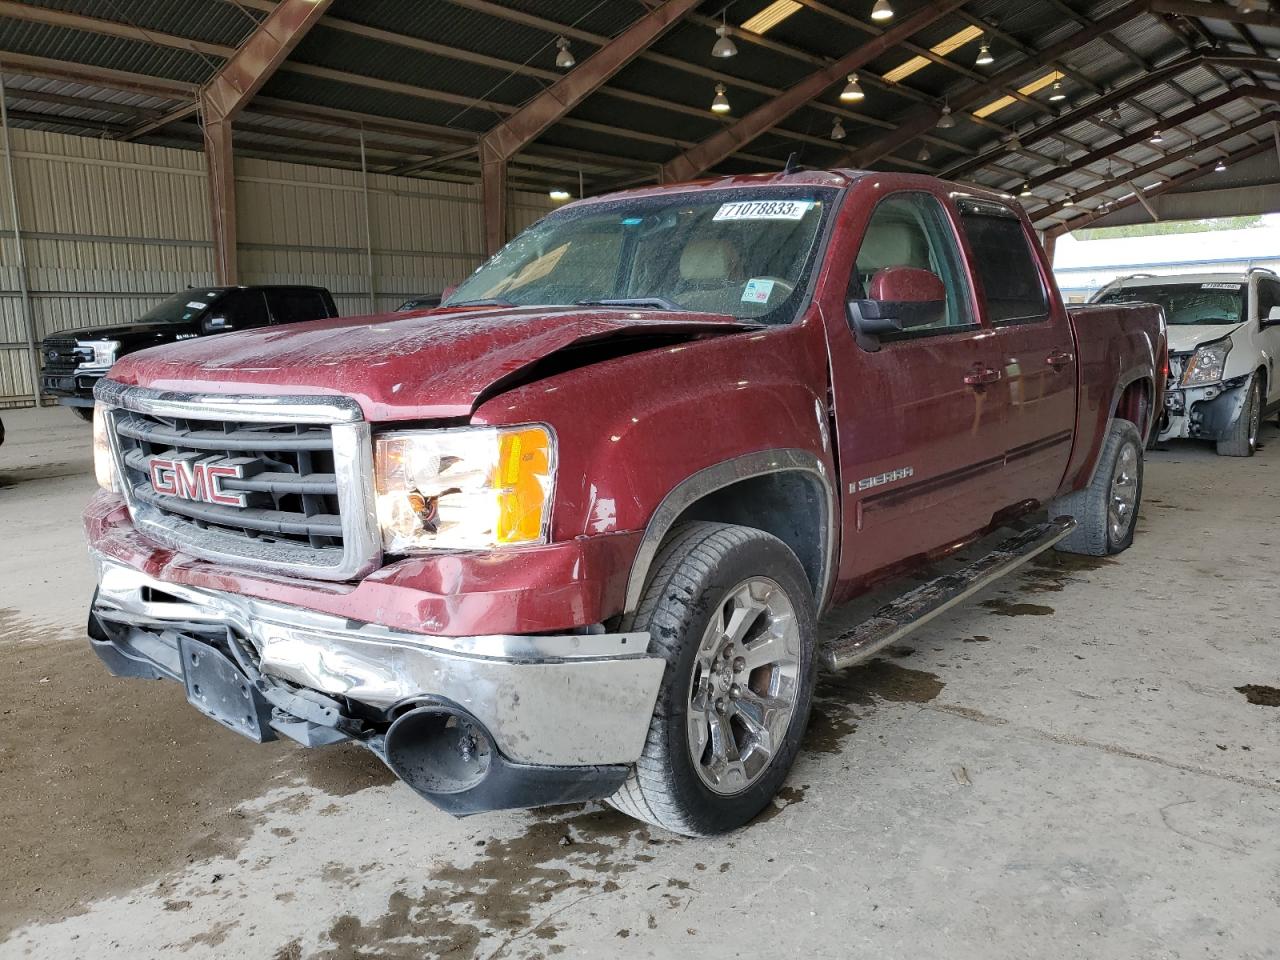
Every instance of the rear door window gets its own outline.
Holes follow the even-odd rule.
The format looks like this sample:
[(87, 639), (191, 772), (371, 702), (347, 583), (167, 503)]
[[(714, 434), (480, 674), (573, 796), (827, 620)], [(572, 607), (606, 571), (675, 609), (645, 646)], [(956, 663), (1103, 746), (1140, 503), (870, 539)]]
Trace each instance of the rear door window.
[(959, 205), (963, 225), (973, 255), (973, 267), (981, 282), (989, 319), (992, 323), (1033, 322), (1047, 319), (1049, 312), (1048, 297), (1031, 243), (1023, 224), (1012, 210), (990, 202), (962, 201)]
[(269, 288), (265, 294), (275, 323), (292, 323), (324, 318), (331, 315), (324, 297), (320, 292), (312, 290), (299, 290), (280, 288)]

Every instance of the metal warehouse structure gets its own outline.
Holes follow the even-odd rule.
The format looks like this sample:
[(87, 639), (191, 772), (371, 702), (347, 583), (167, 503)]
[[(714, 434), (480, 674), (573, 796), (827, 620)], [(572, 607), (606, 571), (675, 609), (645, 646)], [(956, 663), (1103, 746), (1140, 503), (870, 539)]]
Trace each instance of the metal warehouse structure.
[(971, 0), (337, 0), (0, 0), (0, 67), (4, 79), (6, 180), (0, 328), (0, 403), (32, 396), (38, 338), (75, 322), (120, 317), (185, 283), (290, 280), (330, 284), (345, 310), (386, 308), (398, 297), (456, 280), (559, 197), (710, 174), (779, 169), (794, 152), (801, 164), (921, 171), (1007, 191), (1019, 197), (1048, 240), (1074, 227), (1150, 217), (1277, 210), (1280, 19), (1262, 0)]

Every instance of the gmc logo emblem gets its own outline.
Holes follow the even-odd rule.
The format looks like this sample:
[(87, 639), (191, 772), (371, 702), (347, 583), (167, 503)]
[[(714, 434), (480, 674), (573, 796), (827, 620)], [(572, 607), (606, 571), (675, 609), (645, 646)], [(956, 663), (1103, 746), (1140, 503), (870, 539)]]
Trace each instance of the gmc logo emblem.
[(196, 460), (194, 454), (170, 458), (152, 456), (149, 470), (151, 486), (156, 493), (205, 503), (243, 508), (248, 504), (245, 492), (223, 490), (222, 482), (229, 478), (242, 479), (246, 473), (244, 463), (215, 458)]

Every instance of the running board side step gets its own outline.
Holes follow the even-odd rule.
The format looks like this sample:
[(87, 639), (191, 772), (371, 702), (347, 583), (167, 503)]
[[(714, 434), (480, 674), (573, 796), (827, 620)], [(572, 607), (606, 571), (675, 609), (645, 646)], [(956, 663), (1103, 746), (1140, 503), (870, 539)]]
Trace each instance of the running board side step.
[(943, 612), (973, 595), (1054, 545), (1076, 528), (1076, 521), (1069, 517), (1059, 517), (1046, 523), (1035, 526), (1003, 542), (994, 550), (960, 570), (939, 577), (912, 589), (880, 608), (866, 620), (828, 642), (821, 650), (821, 659), (829, 669), (838, 670), (852, 665), (873, 655), (885, 647), (898, 641)]

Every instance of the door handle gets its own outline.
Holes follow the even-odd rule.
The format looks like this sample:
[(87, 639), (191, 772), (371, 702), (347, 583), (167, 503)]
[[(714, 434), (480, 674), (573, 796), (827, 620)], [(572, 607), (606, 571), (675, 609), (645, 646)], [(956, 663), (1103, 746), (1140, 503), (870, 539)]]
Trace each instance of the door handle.
[(964, 376), (964, 384), (972, 386), (979, 386), (996, 382), (1002, 378), (1002, 373), (998, 370), (984, 367), (982, 368), (976, 368), (971, 372)]
[(1046, 357), (1046, 364), (1057, 370), (1069, 364), (1075, 359), (1072, 353), (1064, 351), (1057, 351)]

